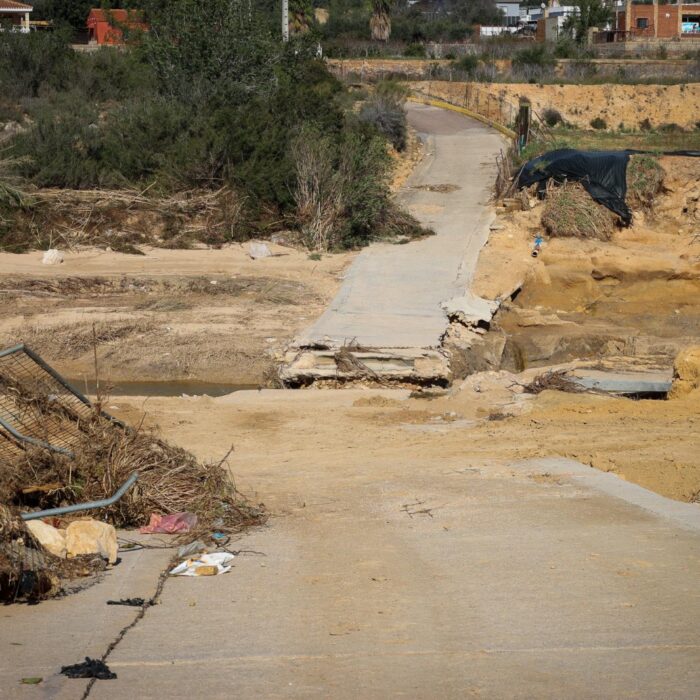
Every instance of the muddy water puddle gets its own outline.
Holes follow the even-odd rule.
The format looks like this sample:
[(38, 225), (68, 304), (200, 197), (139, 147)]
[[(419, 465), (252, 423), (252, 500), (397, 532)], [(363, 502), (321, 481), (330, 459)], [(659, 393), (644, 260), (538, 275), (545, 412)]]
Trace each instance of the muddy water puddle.
[[(259, 385), (243, 384), (220, 383), (180, 380), (178, 381), (148, 381), (100, 382), (100, 389), (111, 397), (124, 396), (155, 396), (159, 397), (202, 396), (218, 397), (239, 391), (257, 389)], [(96, 395), (97, 389), (95, 380), (85, 379), (67, 379), (68, 383), (74, 388), (82, 393), (92, 397)]]

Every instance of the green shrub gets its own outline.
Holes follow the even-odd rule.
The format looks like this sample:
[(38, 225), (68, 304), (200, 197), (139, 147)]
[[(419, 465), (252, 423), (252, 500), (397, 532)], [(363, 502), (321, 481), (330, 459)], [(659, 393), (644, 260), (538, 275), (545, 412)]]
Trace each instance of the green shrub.
[(404, 51), (404, 56), (414, 58), (426, 58), (427, 54), (424, 44), (418, 42), (414, 42), (407, 45)]
[(554, 58), (549, 52), (548, 47), (544, 44), (536, 44), (532, 46), (517, 52), (513, 58), (512, 63), (514, 67), (534, 66), (543, 67), (553, 66), (556, 62)]
[[(340, 197), (328, 240), (331, 247), (353, 247), (388, 232), (420, 230), (415, 221), (400, 216), (391, 202), (388, 180), (390, 161), (386, 146), (389, 139), (398, 150), (406, 145), (406, 119), (401, 106), (408, 92), (401, 83), (384, 81), (359, 115), (353, 113), (354, 100), (316, 55), (316, 41), (311, 37), (297, 37), (284, 46), (269, 30), (269, 3), (252, 4), (242, 0), (144, 0), (139, 4), (148, 14), (152, 30), (127, 52), (106, 48), (90, 54), (74, 53), (61, 34), (0, 35), (0, 84), (3, 104), (22, 104), (30, 114), (29, 129), (12, 139), (11, 155), (20, 159), (13, 168), (38, 187), (91, 188), (148, 188), (151, 195), (202, 187), (232, 191), (238, 196), (237, 218), (244, 200), (246, 224), (285, 225), (293, 215), (305, 226), (293, 185), (299, 178), (298, 154), (289, 145), (313, 133), (319, 150), (310, 152), (310, 163), (330, 181)], [(172, 246), (190, 246), (192, 239), (180, 234), (182, 221), (177, 220), (163, 238)], [(217, 245), (241, 233), (228, 231), (220, 221), (210, 242)], [(21, 82), (10, 85), (21, 74)]]
[(596, 117), (590, 121), (590, 124), (593, 129), (599, 130), (603, 130), (607, 129), (607, 123), (602, 117)]
[(40, 92), (59, 91), (68, 89), (75, 80), (75, 66), (79, 57), (71, 48), (67, 40), (67, 35), (61, 32), (33, 32), (27, 35), (8, 32), (0, 32), (0, 95), (6, 98), (36, 97)]
[(376, 86), (375, 91), (378, 96), (382, 98), (391, 100), (402, 104), (409, 97), (411, 92), (409, 87), (404, 83), (397, 80), (386, 79), (379, 82)]
[(558, 110), (551, 108), (545, 108), (542, 112), (541, 116), (543, 120), (548, 127), (553, 127), (564, 122), (563, 118)]
[(472, 76), (479, 66), (479, 57), (475, 54), (468, 53), (462, 56), (455, 62), (454, 67), (459, 70), (463, 71)]
[(360, 120), (373, 126), (390, 141), (397, 151), (402, 151), (406, 148), (407, 134), (407, 121), (406, 114), (401, 103), (393, 100), (380, 97), (376, 97), (365, 104), (359, 115)]

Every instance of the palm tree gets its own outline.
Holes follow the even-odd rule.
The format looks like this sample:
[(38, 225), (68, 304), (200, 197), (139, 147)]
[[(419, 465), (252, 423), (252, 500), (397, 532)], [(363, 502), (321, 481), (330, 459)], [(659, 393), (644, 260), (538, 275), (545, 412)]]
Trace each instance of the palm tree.
[(290, 24), (290, 30), (292, 34), (303, 34), (309, 31), (311, 19), (313, 16), (313, 11), (308, 0), (290, 0), (289, 8)]
[(370, 20), (370, 24), (371, 36), (373, 40), (386, 41), (390, 38), (391, 30), (391, 20), (390, 13), (394, 0), (372, 0), (372, 14)]

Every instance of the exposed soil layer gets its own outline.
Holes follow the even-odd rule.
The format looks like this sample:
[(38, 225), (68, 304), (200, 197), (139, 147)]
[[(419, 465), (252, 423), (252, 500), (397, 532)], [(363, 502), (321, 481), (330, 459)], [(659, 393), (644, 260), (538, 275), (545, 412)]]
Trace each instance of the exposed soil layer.
[[(621, 124), (627, 129), (638, 130), (643, 122), (652, 128), (673, 124), (685, 129), (695, 129), (700, 111), (700, 82), (677, 85), (631, 85), (609, 84), (597, 85), (506, 83), (475, 83), (483, 95), (492, 95), (495, 103), (499, 98), (516, 105), (520, 98), (528, 98), (535, 112), (541, 115), (547, 109), (556, 109), (565, 121), (581, 129), (591, 129), (591, 121), (597, 118), (604, 120), (610, 129), (619, 129)], [(462, 104), (468, 83), (440, 81), (410, 83), (414, 89), (445, 99), (456, 104)]]
[(648, 214), (636, 211), (632, 228), (616, 230), (611, 241), (568, 239), (547, 239), (538, 258), (530, 256), (534, 236), (542, 233), (541, 222), (542, 204), (533, 202), (532, 210), (502, 215), (481, 257), (475, 283), (475, 292), (488, 298), (506, 299), (497, 316), (497, 325), (509, 338), (512, 366), (518, 368), (564, 362), (577, 358), (669, 368), (679, 350), (700, 341), (700, 237), (700, 158), (665, 158), (661, 161), (666, 171), (665, 190)]

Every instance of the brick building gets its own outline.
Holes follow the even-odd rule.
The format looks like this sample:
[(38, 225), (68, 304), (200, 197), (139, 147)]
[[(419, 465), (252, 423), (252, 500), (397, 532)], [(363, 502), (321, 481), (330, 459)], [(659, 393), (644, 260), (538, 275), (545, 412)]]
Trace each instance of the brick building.
[(700, 40), (700, 3), (686, 4), (667, 4), (634, 2), (627, 0), (623, 8), (617, 8), (616, 13), (615, 31), (624, 39), (644, 38), (649, 39), (695, 39)]
[(86, 23), (89, 33), (89, 42), (101, 45), (122, 45), (124, 41), (123, 29), (147, 31), (149, 26), (144, 22), (142, 13), (138, 10), (112, 9), (96, 9), (91, 10)]

